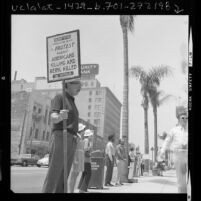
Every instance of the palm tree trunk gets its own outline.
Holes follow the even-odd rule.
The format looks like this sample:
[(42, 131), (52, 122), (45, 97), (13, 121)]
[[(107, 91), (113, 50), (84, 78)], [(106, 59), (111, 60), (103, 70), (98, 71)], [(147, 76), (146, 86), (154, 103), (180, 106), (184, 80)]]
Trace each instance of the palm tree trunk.
[[(127, 34), (127, 30), (126, 28), (123, 32), (124, 48), (124, 77), (123, 94), (123, 103), (122, 120), (122, 136), (125, 140), (126, 146), (127, 149), (128, 147), (128, 115), (129, 111), (128, 110), (128, 87), (129, 83), (128, 82), (128, 41)], [(127, 150), (126, 150), (127, 152), (129, 151)]]
[[(147, 156), (149, 153), (149, 143), (148, 128), (148, 108), (146, 105), (144, 108), (144, 120), (145, 136), (145, 140), (144, 145), (145, 143), (144, 147), (145, 145), (144, 150), (145, 148), (144, 152)], [(149, 170), (149, 159), (145, 159), (144, 172), (147, 172), (148, 174)]]
[(154, 117), (154, 162), (158, 161), (157, 160), (157, 150), (158, 152), (157, 147), (158, 147), (157, 144), (157, 107), (154, 107), (153, 111)]
[(127, 29), (126, 27), (122, 27), (123, 34), (123, 38), (124, 56), (124, 77), (123, 94), (123, 100), (122, 117), (122, 137), (125, 141), (126, 155), (127, 158), (124, 169), (125, 170), (122, 174), (122, 182), (127, 182), (128, 178), (128, 141), (129, 143), (128, 134), (128, 113), (128, 93), (129, 89), (128, 74), (128, 42)]
[(145, 136), (144, 141), (145, 139), (144, 146), (145, 144), (144, 150), (145, 154), (149, 154), (149, 143), (148, 128), (148, 108), (146, 107), (144, 107), (144, 122), (145, 134), (144, 132)]

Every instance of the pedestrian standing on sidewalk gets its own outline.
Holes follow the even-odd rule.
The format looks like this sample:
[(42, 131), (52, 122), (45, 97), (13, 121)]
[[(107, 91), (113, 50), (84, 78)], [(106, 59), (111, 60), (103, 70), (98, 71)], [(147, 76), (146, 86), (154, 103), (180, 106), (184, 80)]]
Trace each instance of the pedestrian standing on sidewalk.
[(132, 179), (134, 175), (133, 176), (134, 170), (134, 162), (135, 158), (134, 149), (135, 148), (131, 147), (129, 153), (130, 162), (129, 167), (129, 174), (128, 178), (131, 179)]
[(62, 94), (57, 94), (53, 99), (51, 105), (51, 113), (52, 129), (53, 141), (52, 146), (50, 152), (50, 156), (49, 167), (44, 183), (42, 191), (44, 193), (64, 193), (64, 159), (63, 138), (63, 120), (67, 121), (67, 175), (68, 177), (74, 157), (74, 155), (76, 148), (76, 141), (78, 129), (78, 124), (79, 114), (76, 106), (74, 102), (74, 97), (79, 93), (81, 89), (81, 85), (80, 81), (73, 81), (71, 82), (65, 83), (65, 102), (67, 110), (63, 110), (63, 98)]
[(141, 174), (141, 167), (142, 159), (142, 155), (139, 151), (139, 155), (138, 158), (139, 156), (138, 167), (138, 175), (140, 178)]
[(114, 149), (115, 135), (113, 134), (108, 136), (108, 144), (107, 142), (105, 150), (105, 154), (106, 168), (107, 166), (106, 173), (105, 182), (105, 186), (114, 186), (111, 183), (113, 173), (113, 169), (115, 161), (115, 147)]
[(187, 173), (188, 145), (188, 123), (187, 108), (183, 106), (178, 106), (176, 109), (176, 116), (178, 120), (178, 124), (170, 131), (165, 140), (159, 155), (162, 158), (164, 158), (165, 151), (170, 147), (171, 144), (173, 150), (174, 156), (174, 163), (176, 171), (178, 188), (178, 192), (181, 193), (187, 193), (187, 181), (186, 176), (187, 178)]
[(84, 156), (85, 154), (84, 163), (84, 170), (81, 177), (78, 188), (80, 193), (84, 193), (88, 192), (88, 188), (91, 176), (91, 153), (93, 145), (93, 133), (90, 129), (86, 129), (84, 135), (84, 142), (83, 140), (84, 146)]
[(144, 170), (144, 160), (142, 158), (141, 167), (141, 176), (143, 176)]
[(117, 174), (116, 185), (123, 185), (123, 184), (121, 180), (123, 170), (124, 166), (124, 162), (126, 159), (126, 155), (124, 145), (124, 141), (123, 139), (119, 139), (119, 143), (116, 148), (116, 156), (117, 170)]
[(69, 191), (70, 193), (74, 193), (75, 186), (78, 175), (84, 171), (84, 144), (83, 140), (84, 136), (84, 130), (86, 126), (84, 124), (80, 123), (79, 122), (79, 126), (77, 142), (77, 146), (75, 154), (73, 163), (71, 169), (71, 171), (69, 177)]

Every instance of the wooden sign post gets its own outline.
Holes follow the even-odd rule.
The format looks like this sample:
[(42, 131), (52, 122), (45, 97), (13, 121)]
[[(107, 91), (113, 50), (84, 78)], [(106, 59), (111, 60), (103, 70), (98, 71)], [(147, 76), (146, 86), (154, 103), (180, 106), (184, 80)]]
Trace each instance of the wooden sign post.
[[(66, 106), (66, 98), (65, 83), (75, 80), (80, 79), (81, 75), (80, 48), (80, 37), (79, 30), (74, 30), (76, 31), (72, 31), (52, 36), (46, 38), (47, 46), (47, 73), (48, 83), (58, 81), (62, 81), (63, 104), (63, 109), (65, 110), (69, 109)], [(64, 159), (63, 157), (64, 163), (64, 193), (68, 193), (68, 173), (71, 170), (68, 170), (67, 157), (67, 120), (63, 120), (63, 153)]]

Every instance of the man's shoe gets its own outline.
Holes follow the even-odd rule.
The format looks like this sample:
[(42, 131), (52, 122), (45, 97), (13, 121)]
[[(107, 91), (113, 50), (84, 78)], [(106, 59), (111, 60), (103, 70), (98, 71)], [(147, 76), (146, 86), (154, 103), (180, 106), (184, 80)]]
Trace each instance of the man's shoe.
[(115, 186), (113, 184), (109, 183), (109, 186)]

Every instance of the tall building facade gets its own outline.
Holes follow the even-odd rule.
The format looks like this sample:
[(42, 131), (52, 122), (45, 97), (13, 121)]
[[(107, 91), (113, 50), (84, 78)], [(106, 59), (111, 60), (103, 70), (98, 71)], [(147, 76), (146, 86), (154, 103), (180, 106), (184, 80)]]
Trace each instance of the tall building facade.
[(50, 124), (51, 126), (50, 117), (50, 106), (51, 100), (48, 96), (44, 96), (34, 90), (30, 91), (32, 92), (22, 91), (11, 92), (11, 157), (14, 157), (19, 154), (24, 153), (37, 153), (38, 155), (42, 155), (48, 151), (49, 142), (51, 133)]
[(97, 134), (102, 137), (103, 137), (104, 141), (106, 142), (109, 135), (111, 134), (115, 134), (117, 139), (118, 138), (120, 137), (120, 128), (121, 108), (121, 104), (108, 87), (101, 87), (99, 82), (95, 79), (89, 78), (91, 79), (84, 78), (86, 79), (82, 79), (82, 89), (78, 95), (76, 100), (76, 104), (78, 108), (80, 117), (81, 118), (96, 126), (97, 128)]

